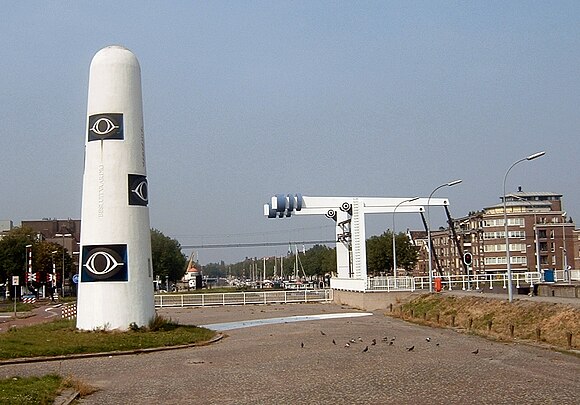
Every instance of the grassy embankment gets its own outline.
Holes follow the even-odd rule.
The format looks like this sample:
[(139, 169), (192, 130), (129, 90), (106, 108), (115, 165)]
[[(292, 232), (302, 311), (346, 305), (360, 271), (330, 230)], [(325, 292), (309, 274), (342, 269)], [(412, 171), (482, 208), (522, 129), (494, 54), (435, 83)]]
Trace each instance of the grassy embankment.
[(437, 327), (452, 327), (470, 333), (501, 341), (511, 341), (515, 339), (546, 344), (559, 349), (572, 349), (576, 350), (580, 348), (580, 310), (570, 305), (519, 300), (510, 303), (505, 300), (481, 297), (467, 297), (426, 294), (405, 303), (395, 306), (386, 314), (416, 323)]

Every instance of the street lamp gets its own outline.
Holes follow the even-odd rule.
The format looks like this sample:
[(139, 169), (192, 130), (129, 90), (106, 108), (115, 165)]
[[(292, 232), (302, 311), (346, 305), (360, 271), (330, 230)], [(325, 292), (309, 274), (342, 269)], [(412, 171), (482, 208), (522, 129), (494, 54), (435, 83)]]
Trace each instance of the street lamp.
[(562, 246), (563, 260), (562, 264), (563, 268), (563, 275), (564, 281), (568, 281), (569, 283), (571, 282), (571, 278), (568, 269), (567, 254), (566, 243), (565, 226), (567, 213), (563, 211), (562, 216), (562, 227), (563, 239)]
[(402, 201), (396, 205), (393, 211), (393, 220), (392, 218), (393, 224), (392, 244), (393, 254), (393, 273), (395, 280), (395, 286), (396, 284), (397, 271), (396, 252), (395, 231), (395, 215), (397, 208), (401, 205), (405, 203), (414, 201), (418, 199), (419, 199), (419, 197), (416, 197)]
[(427, 209), (427, 220), (428, 226), (427, 224), (428, 236), (428, 260), (429, 292), (433, 292), (433, 282), (432, 259), (432, 245), (431, 238), (430, 209), (429, 211), (430, 205), (430, 200), (436, 191), (444, 187), (449, 187), (453, 186), (462, 182), (461, 178), (456, 180), (442, 184), (434, 189), (429, 196), (428, 200)]
[(62, 294), (63, 299), (65, 295), (64, 289), (65, 284), (65, 250), (64, 241), (65, 237), (70, 237), (73, 235), (69, 233), (57, 233), (53, 236), (58, 237), (62, 237), (62, 281), (61, 279), (62, 286), (62, 290), (61, 292)]
[(505, 174), (503, 182), (503, 199), (504, 221), (504, 227), (506, 247), (506, 261), (507, 267), (508, 289), (508, 298), (509, 302), (513, 302), (512, 285), (512, 277), (510, 260), (508, 228), (507, 217), (506, 192), (506, 183), (507, 177), (512, 168), (521, 162), (535, 159), (544, 155), (546, 151), (540, 151), (542, 152), (535, 153), (524, 158), (518, 160), (511, 165)]

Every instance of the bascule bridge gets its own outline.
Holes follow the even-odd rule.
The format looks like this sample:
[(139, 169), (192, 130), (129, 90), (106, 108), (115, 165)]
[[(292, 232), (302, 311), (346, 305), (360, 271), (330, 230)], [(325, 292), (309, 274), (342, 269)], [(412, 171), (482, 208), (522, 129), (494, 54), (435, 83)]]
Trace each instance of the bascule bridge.
[(448, 206), (448, 200), (444, 198), (432, 198), (350, 197), (320, 197), (304, 196), (300, 194), (277, 194), (271, 198), (270, 202), (264, 205), (264, 215), (270, 218), (285, 218), (295, 215), (324, 215), (335, 222), (335, 226), (337, 265), (337, 277), (331, 278), (331, 288), (336, 289), (365, 292), (368, 288), (366, 249), (365, 216), (368, 214), (425, 213), (425, 207), (442, 206)]

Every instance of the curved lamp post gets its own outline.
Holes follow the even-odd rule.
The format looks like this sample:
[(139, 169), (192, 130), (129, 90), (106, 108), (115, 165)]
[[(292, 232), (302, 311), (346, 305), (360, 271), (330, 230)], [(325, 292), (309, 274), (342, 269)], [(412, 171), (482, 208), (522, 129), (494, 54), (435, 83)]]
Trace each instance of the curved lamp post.
[(396, 286), (397, 268), (396, 254), (395, 229), (395, 213), (399, 206), (405, 203), (414, 201), (420, 198), (418, 197), (413, 197), (413, 198), (401, 201), (401, 202), (396, 205), (393, 211), (393, 221), (392, 219), (393, 225), (392, 245), (393, 255), (393, 274), (395, 278), (395, 284)]
[(453, 186), (462, 182), (461, 178), (456, 180), (442, 184), (434, 189), (429, 196), (428, 200), (427, 209), (427, 214), (428, 246), (428, 256), (429, 288), (429, 292), (433, 292), (433, 282), (432, 259), (432, 247), (431, 236), (430, 211), (429, 212), (430, 205), (430, 200), (435, 192), (441, 188), (445, 187), (449, 187)]
[(510, 258), (508, 229), (507, 216), (506, 191), (506, 183), (507, 177), (512, 168), (523, 161), (527, 161), (535, 159), (544, 155), (546, 151), (541, 151), (528, 156), (524, 158), (518, 160), (511, 165), (505, 174), (503, 182), (503, 200), (504, 222), (504, 226), (506, 249), (506, 258), (508, 285), (508, 298), (509, 302), (513, 302), (512, 285), (512, 278)]

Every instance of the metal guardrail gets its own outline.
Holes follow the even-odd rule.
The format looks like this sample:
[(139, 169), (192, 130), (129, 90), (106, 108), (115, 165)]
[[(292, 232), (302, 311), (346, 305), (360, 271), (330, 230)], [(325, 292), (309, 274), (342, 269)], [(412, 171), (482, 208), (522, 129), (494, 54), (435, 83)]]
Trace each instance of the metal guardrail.
[[(451, 275), (441, 276), (441, 287), (448, 290), (457, 289), (467, 290), (487, 288), (492, 290), (495, 288), (507, 288), (507, 273), (497, 273), (495, 274), (459, 275)], [(425, 276), (423, 277), (375, 277), (367, 279), (367, 287), (366, 291), (411, 291), (429, 289), (429, 278)], [(514, 288), (520, 288), (521, 284), (533, 286), (541, 281), (541, 274), (537, 272), (527, 272), (523, 273), (513, 273), (512, 277)]]
[[(304, 289), (302, 290), (264, 291), (252, 291), (225, 293), (179, 294), (163, 294), (155, 295), (155, 307), (215, 306), (311, 302), (333, 302), (333, 289)], [(366, 290), (364, 280), (331, 279), (331, 286), (338, 289), (352, 290), (353, 283), (359, 283), (354, 290), (361, 291), (376, 292), (429, 290), (429, 277), (406, 277), (369, 277), (366, 281)], [(492, 273), (488, 274), (462, 275), (446, 275), (440, 277), (442, 289), (451, 290), (455, 289), (468, 290), (507, 288), (507, 273)], [(525, 287), (534, 285), (542, 281), (542, 275), (537, 272), (512, 272), (512, 285), (516, 288)], [(572, 281), (580, 281), (580, 270), (571, 270), (567, 272)], [(555, 281), (566, 281), (566, 273), (562, 270), (554, 272)]]
[(415, 277), (374, 277), (372, 278), (368, 278), (366, 291), (415, 291)]
[[(446, 289), (450, 290), (455, 289), (469, 290), (473, 289), (478, 290), (483, 288), (487, 288), (491, 290), (495, 288), (501, 288), (506, 289), (508, 280), (506, 273), (498, 273), (494, 274), (460, 275), (450, 275), (441, 277), (441, 281), (442, 289)], [(541, 282), (541, 274), (536, 272), (526, 272), (524, 273), (512, 273), (512, 285), (519, 289), (522, 283), (532, 285)], [(429, 289), (429, 284), (428, 277), (415, 277), (415, 285), (416, 289)]]
[(168, 307), (209, 306), (242, 305), (259, 304), (290, 303), (313, 302), (331, 302), (333, 299), (332, 289), (322, 289), (320, 290), (294, 290), (272, 291), (250, 291), (226, 293), (172, 294), (163, 294), (155, 295), (155, 306), (159, 308)]

